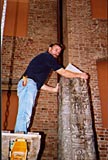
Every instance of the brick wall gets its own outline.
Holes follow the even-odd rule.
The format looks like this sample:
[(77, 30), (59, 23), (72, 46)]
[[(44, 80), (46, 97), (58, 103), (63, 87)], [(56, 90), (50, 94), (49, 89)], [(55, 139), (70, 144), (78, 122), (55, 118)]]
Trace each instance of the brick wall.
[[(92, 19), (91, 2), (90, 0), (81, 0), (83, 1), (77, 0), (68, 0), (66, 1), (68, 2), (64, 1), (64, 23), (64, 42), (68, 45), (66, 50), (64, 54), (64, 62), (66, 66), (66, 62), (70, 62), (74, 64), (86, 72), (89, 73), (90, 77), (90, 82), (91, 96), (94, 113), (94, 120), (97, 137), (98, 143), (98, 148), (101, 160), (107, 160), (108, 158), (108, 143), (107, 139), (108, 135), (108, 130), (107, 128), (103, 128), (102, 121), (101, 108), (100, 101), (98, 84), (97, 71), (96, 64), (96, 60), (108, 57), (107, 48), (107, 22), (106, 20)], [(67, 31), (67, 37), (65, 33), (65, 31), (66, 29)]]

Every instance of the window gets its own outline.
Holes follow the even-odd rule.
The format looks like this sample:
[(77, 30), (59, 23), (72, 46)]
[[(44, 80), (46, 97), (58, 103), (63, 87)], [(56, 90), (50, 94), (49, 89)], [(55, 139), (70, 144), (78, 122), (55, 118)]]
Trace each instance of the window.
[(107, 11), (107, 0), (91, 0), (92, 13), (92, 17), (94, 18), (101, 19), (107, 19), (108, 18)]
[(27, 35), (27, 31), (28, 19), (28, 14), (29, 0), (8, 0), (7, 3), (6, 18), (4, 30), (4, 35), (7, 36), (20, 36), (22, 37)]
[(99, 90), (100, 94), (101, 105), (102, 115), (103, 126), (106, 128), (108, 128), (108, 59), (104, 60), (101, 60), (97, 61), (97, 65), (98, 77)]

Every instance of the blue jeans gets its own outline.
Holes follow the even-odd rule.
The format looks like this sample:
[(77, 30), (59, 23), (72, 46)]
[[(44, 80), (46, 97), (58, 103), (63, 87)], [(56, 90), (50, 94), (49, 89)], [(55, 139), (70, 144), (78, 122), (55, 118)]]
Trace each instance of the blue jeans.
[(36, 81), (35, 83), (32, 79), (28, 78), (27, 85), (25, 86), (22, 85), (22, 81), (24, 80), (21, 79), (18, 84), (17, 89), (17, 93), (19, 100), (18, 114), (17, 115), (16, 123), (15, 127), (14, 132), (22, 132), (27, 133), (27, 128), (29, 127), (30, 121), (31, 116), (33, 107), (34, 107), (35, 101), (37, 94), (38, 91)]

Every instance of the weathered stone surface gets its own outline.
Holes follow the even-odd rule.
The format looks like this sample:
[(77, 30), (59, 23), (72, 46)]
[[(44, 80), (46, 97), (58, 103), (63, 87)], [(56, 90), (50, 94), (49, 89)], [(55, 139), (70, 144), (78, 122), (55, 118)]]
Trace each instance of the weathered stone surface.
[(5, 133), (3, 131), (2, 136), (2, 160), (8, 160), (9, 158), (9, 145), (10, 141), (13, 141), (17, 139), (18, 138), (22, 138), (26, 139), (27, 142), (28, 152), (27, 156), (27, 160), (35, 160), (37, 159), (40, 148), (40, 143), (41, 137), (38, 133), (34, 133), (30, 132), (28, 134), (24, 134), (8, 133), (9, 132)]
[(90, 100), (88, 92), (88, 86), (86, 80), (85, 80), (78, 78), (68, 79), (61, 77), (60, 82), (59, 102), (59, 127), (58, 132), (59, 136), (58, 159), (61, 160), (96, 160), (95, 144), (94, 139), (94, 133), (93, 131), (91, 109)]

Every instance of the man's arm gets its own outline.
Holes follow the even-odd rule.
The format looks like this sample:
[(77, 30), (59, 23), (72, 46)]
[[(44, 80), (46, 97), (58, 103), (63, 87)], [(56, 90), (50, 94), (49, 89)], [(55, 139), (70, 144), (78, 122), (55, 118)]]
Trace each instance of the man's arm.
[(85, 73), (84, 72), (80, 73), (72, 72), (68, 70), (63, 69), (65, 68), (61, 68), (55, 71), (58, 73), (58, 74), (67, 78), (79, 78), (88, 79), (88, 75)]
[[(88, 79), (88, 75), (85, 73), (84, 72), (80, 73), (72, 72), (68, 70), (66, 70), (63, 68), (60, 69), (56, 71), (58, 74), (67, 78), (79, 78)], [(41, 88), (43, 90), (45, 90), (51, 92), (58, 92), (59, 88), (59, 83), (57, 83), (57, 86), (55, 88), (44, 84)]]
[(52, 87), (45, 84), (41, 87), (41, 89), (46, 91), (53, 92), (58, 92), (59, 88), (59, 83), (57, 83), (56, 87)]

